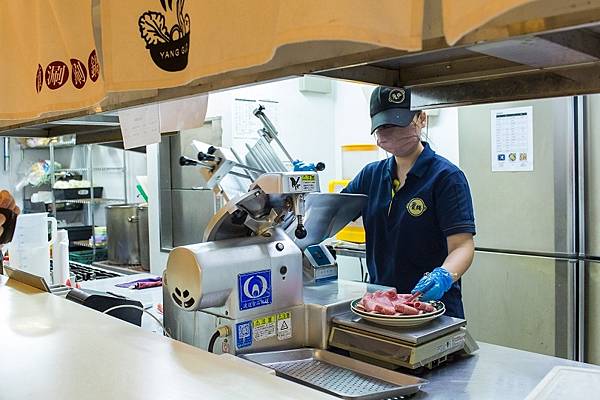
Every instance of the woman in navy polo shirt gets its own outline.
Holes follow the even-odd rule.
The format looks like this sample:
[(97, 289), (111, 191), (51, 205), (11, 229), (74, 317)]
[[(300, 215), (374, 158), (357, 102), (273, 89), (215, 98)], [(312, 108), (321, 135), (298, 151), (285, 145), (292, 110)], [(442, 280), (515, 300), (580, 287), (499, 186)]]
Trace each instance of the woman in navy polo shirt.
[(472, 203), (469, 187), (465, 176), (460, 169), (444, 158), (436, 154), (426, 142), (421, 142), (420, 133), (425, 124), (426, 117), (423, 111), (410, 111), (410, 93), (408, 89), (377, 87), (372, 94), (370, 104), (372, 131), (376, 136), (378, 146), (393, 155), (388, 159), (372, 163), (363, 168), (343, 192), (369, 195), (369, 201), (362, 211), (362, 215), (366, 233), (366, 248), (367, 264), (371, 283), (395, 287), (399, 293), (423, 292), (422, 300), (441, 300), (446, 304), (446, 315), (464, 318), (461, 293), (460, 278), (468, 269), (473, 260), (475, 227)]

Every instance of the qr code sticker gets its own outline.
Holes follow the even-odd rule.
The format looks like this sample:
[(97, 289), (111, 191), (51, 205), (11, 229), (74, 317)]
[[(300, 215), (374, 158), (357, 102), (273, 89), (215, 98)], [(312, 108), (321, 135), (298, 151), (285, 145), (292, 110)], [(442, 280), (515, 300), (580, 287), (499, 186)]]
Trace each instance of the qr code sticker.
[(252, 328), (251, 321), (247, 321), (236, 324), (236, 344), (238, 349), (251, 346), (253, 341), (252, 334)]

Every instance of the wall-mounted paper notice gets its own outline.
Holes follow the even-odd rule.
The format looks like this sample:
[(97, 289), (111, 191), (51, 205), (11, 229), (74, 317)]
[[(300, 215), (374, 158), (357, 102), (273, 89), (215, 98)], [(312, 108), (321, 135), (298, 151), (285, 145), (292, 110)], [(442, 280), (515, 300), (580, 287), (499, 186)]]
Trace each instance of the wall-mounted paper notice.
[(258, 103), (256, 100), (235, 98), (233, 106), (233, 136), (236, 138), (243, 138), (245, 139), (258, 137), (257, 130), (261, 127), (260, 122), (253, 114), (253, 110), (258, 107)]
[(491, 111), (491, 151), (492, 171), (533, 171), (533, 134), (532, 107), (525, 107), (513, 108)]
[(159, 108), (158, 104), (154, 104), (145, 106), (119, 111), (119, 120), (125, 149), (129, 149), (143, 146), (155, 143), (159, 143), (161, 139), (160, 132)]
[(264, 111), (275, 127), (279, 129), (279, 104), (277, 101), (260, 99), (258, 100), (235, 98), (233, 106), (233, 134), (234, 138), (243, 139), (254, 139), (259, 137), (258, 132), (263, 126), (259, 119), (254, 116), (253, 112), (260, 104), (265, 107)]
[(173, 132), (190, 129), (199, 128), (203, 126), (207, 110), (208, 100), (208, 95), (202, 95), (194, 97), (159, 103), (160, 117), (160, 132)]

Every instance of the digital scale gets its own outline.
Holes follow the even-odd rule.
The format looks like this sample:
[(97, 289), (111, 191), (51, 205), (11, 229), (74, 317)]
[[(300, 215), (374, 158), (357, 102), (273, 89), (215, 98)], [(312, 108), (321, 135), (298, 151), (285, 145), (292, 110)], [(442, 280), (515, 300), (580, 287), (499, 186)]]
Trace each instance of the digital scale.
[(421, 367), (432, 368), (446, 361), (449, 355), (459, 352), (470, 354), (477, 350), (478, 346), (466, 329), (466, 320), (443, 315), (421, 326), (413, 327), (393, 327), (376, 325), (366, 321), (352, 312), (348, 312), (333, 317), (329, 341), (329, 347), (342, 349), (348, 351), (352, 357), (390, 368), (402, 367), (414, 370)]
[(323, 243), (308, 246), (303, 252), (304, 256), (304, 277), (306, 282), (321, 282), (326, 280), (335, 279), (338, 277), (338, 266), (333, 256), (328, 249)]

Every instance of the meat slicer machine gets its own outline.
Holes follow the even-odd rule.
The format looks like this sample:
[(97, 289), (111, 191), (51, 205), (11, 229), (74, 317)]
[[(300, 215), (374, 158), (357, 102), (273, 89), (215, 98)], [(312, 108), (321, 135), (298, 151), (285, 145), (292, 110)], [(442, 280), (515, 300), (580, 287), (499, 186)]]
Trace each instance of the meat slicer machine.
[[(350, 302), (367, 292), (388, 288), (361, 282), (339, 280), (335, 258), (323, 243), (358, 216), (367, 199), (364, 195), (319, 193), (318, 163), (313, 170), (289, 172), (270, 147), (270, 143), (277, 143), (288, 160), (294, 162), (277, 137), (277, 131), (259, 106), (253, 113), (265, 126), (259, 131), (261, 138), (253, 147), (249, 147), (245, 162), (231, 149), (216, 147), (198, 141), (193, 144), (198, 152), (197, 160), (181, 157), (180, 165), (202, 165), (200, 173), (209, 187), (227, 202), (212, 218), (205, 231), (202, 243), (178, 247), (171, 251), (163, 279), (164, 326), (172, 338), (217, 353), (243, 354), (301, 348), (333, 349), (387, 368), (408, 368), (433, 367), (453, 353), (471, 353), (478, 347), (465, 328), (466, 320), (442, 316), (422, 327), (402, 329), (373, 325), (350, 313)], [(225, 176), (251, 181), (248, 191), (228, 192), (223, 182)]]
[(388, 367), (404, 367), (413, 369), (423, 366), (433, 366), (451, 354), (460, 351), (469, 353), (478, 348), (466, 330), (464, 320), (443, 316), (422, 328), (405, 330), (372, 325), (349, 313), (351, 301), (362, 296), (366, 292), (386, 288), (359, 282), (339, 280), (329, 272), (322, 275), (329, 279), (320, 279), (320, 270), (335, 267), (335, 259), (322, 242), (336, 233), (358, 215), (367, 199), (365, 195), (318, 193), (318, 175), (314, 172), (283, 172), (262, 174), (250, 187), (248, 192), (228, 202), (212, 219), (204, 234), (204, 242), (175, 248), (171, 251), (164, 275), (164, 321), (166, 330), (174, 338), (217, 353), (239, 354), (309, 347), (324, 349), (336, 348), (358, 358)]

